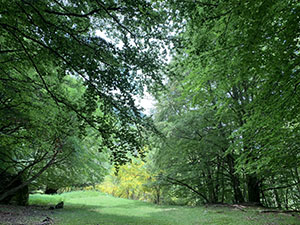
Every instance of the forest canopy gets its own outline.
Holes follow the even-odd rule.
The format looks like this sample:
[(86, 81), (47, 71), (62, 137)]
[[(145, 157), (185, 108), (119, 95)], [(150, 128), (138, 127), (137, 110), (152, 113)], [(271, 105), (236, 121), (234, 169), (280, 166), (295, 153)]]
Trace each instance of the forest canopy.
[[(181, 200), (187, 204), (250, 202), (272, 207), (299, 208), (300, 179), (299, 175), (300, 151), (300, 104), (299, 100), (300, 78), (300, 5), (297, 0), (279, 1), (268, 0), (248, 1), (199, 0), (195, 1), (169, 0), (88, 1), (62, 0), (34, 1), (2, 0), (0, 6), (0, 72), (0, 117), (0, 202), (10, 202), (15, 193), (28, 193), (28, 189), (44, 187), (53, 188), (99, 184), (112, 167), (111, 162), (118, 168), (136, 168), (126, 170), (126, 176), (137, 176), (137, 170), (146, 175), (138, 182), (139, 196), (145, 190), (149, 193), (156, 193), (156, 202)], [(158, 100), (152, 118), (147, 117), (135, 103), (136, 96), (142, 96), (147, 89)], [(130, 167), (132, 158), (145, 153), (145, 148), (149, 153), (148, 162)], [(26, 194), (24, 198), (18, 198), (19, 204), (26, 204)], [(146, 182), (149, 176), (149, 183), (146, 188), (139, 183)], [(116, 173), (111, 178), (123, 180)], [(155, 192), (149, 190), (155, 186)]]
[(158, 129), (163, 131), (165, 138), (157, 147), (157, 162), (162, 171), (162, 179), (170, 184), (170, 190), (181, 196), (205, 203), (228, 202), (256, 202), (266, 206), (289, 207), (299, 207), (299, 165), (300, 161), (299, 142), (299, 108), (300, 22), (299, 18), (300, 6), (297, 1), (174, 1), (169, 1), (174, 20), (180, 24), (185, 23), (180, 34), (181, 41), (169, 67), (167, 90), (161, 94), (155, 117)]
[[(126, 162), (126, 152), (138, 153), (141, 149), (143, 128), (150, 126), (140, 109), (136, 106), (134, 97), (143, 94), (146, 85), (149, 91), (160, 84), (161, 77), (158, 71), (163, 62), (161, 50), (165, 15), (159, 4), (136, 0), (123, 2), (107, 1), (16, 1), (1, 1), (0, 11), (1, 81), (0, 110), (1, 118), (0, 131), (1, 157), (0, 172), (1, 176), (0, 201), (5, 200), (10, 201), (11, 194), (27, 186), (43, 174), (51, 174), (49, 168), (56, 166), (55, 173), (45, 180), (57, 180), (60, 175), (75, 182), (86, 182), (79, 177), (74, 181), (75, 174), (81, 174), (89, 177), (93, 173), (93, 177), (103, 177), (104, 171), (102, 163), (106, 163), (106, 152), (110, 150), (110, 156), (117, 165)], [(78, 160), (85, 163), (78, 167)]]

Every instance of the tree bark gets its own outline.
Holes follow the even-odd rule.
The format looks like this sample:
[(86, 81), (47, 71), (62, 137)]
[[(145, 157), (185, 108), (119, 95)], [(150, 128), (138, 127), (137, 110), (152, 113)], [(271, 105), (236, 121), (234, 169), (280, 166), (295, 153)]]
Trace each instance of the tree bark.
[(45, 192), (43, 193), (48, 194), (57, 194), (57, 189), (53, 188), (51, 188), (47, 186)]
[(23, 188), (27, 186), (33, 181), (36, 179), (47, 169), (55, 162), (56, 156), (58, 153), (58, 151), (56, 151), (54, 155), (52, 157), (50, 161), (43, 167), (33, 176), (29, 179), (23, 182), (19, 185), (10, 189), (6, 189), (1, 193), (0, 194), (0, 201), (1, 201), (12, 195), (13, 195)]
[(244, 198), (242, 192), (240, 188), (240, 183), (239, 179), (235, 173), (234, 163), (234, 159), (232, 155), (228, 154), (227, 157), (227, 162), (229, 169), (230, 176), (231, 182), (232, 187), (234, 192), (234, 200), (236, 203), (240, 203), (244, 202)]
[(259, 182), (256, 175), (254, 174), (252, 174), (247, 176), (247, 180), (248, 196), (248, 202), (255, 203), (261, 203), (260, 200), (260, 191)]

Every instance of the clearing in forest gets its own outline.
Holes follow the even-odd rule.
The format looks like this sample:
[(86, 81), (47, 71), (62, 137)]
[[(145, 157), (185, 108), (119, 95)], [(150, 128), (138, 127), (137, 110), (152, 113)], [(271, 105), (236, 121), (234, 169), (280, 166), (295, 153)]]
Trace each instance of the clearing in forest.
[[(40, 224), (48, 217), (49, 224), (76, 225), (86, 225), (90, 224), (97, 225), (162, 225), (224, 225), (235, 224), (239, 225), (256, 224), (283, 224), (292, 225), (300, 224), (299, 215), (275, 214), (260, 213), (257, 208), (246, 208), (242, 210), (234, 207), (219, 206), (199, 207), (176, 206), (164, 205), (157, 205), (150, 203), (132, 200), (117, 198), (101, 193), (93, 191), (78, 191), (56, 195), (31, 195), (30, 200), (31, 207), (24, 207), (0, 206), (0, 224)], [(54, 205), (63, 200), (65, 204), (63, 209), (49, 210), (49, 206)], [(13, 218), (9, 218), (10, 214)]]

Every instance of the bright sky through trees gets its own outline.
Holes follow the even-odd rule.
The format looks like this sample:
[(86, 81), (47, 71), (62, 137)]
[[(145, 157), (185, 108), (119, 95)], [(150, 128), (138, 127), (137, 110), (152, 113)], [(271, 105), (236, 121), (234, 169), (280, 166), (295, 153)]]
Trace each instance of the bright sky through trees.
[[(151, 111), (153, 110), (155, 102), (155, 99), (146, 91), (144, 96), (142, 98), (138, 96), (136, 97), (135, 98), (137, 106), (140, 106), (144, 108), (143, 114), (144, 113), (147, 115), (151, 115)], [(104, 39), (109, 42), (113, 41), (103, 32), (99, 30), (97, 30), (96, 33), (96, 35)], [(171, 58), (169, 54), (166, 61), (170, 62)], [(119, 44), (118, 47), (122, 48), (122, 44)]]

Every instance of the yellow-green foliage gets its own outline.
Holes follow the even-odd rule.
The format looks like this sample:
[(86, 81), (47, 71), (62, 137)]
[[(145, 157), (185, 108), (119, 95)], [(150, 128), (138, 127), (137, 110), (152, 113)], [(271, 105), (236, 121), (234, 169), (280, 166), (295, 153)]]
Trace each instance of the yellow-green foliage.
[(115, 171), (113, 170), (110, 175), (105, 178), (104, 182), (96, 186), (96, 189), (99, 189), (101, 191), (112, 195), (118, 197), (140, 200), (145, 200), (158, 202), (156, 199), (159, 194), (160, 190), (153, 184), (155, 181), (155, 174), (151, 174), (147, 169), (144, 162), (139, 159), (134, 159), (132, 163), (129, 163), (120, 167), (117, 175), (115, 175)]

